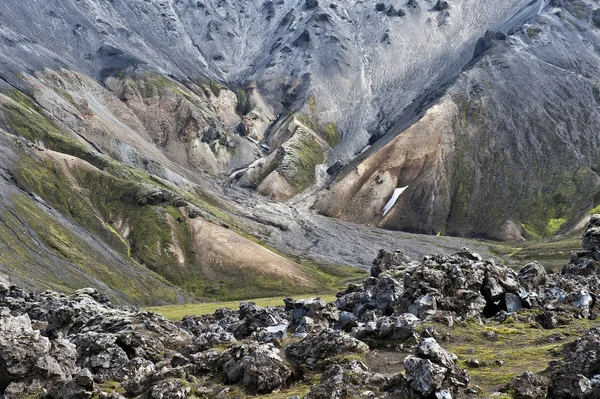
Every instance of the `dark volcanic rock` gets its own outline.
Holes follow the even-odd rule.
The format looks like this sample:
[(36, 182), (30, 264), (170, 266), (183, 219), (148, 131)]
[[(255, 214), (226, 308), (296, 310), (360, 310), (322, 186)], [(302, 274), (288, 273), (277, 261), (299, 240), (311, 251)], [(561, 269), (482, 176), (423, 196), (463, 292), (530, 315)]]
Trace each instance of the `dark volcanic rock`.
[(305, 399), (339, 399), (351, 397), (358, 397), (365, 389), (372, 390), (375, 388), (382, 388), (387, 384), (387, 379), (384, 375), (370, 373), (364, 364), (354, 360), (333, 366), (326, 370), (321, 376), (320, 383), (313, 386)]
[(229, 382), (234, 383), (238, 382), (251, 392), (262, 393), (269, 393), (276, 389), (285, 385), (292, 374), (291, 370), (283, 361), (279, 356), (279, 350), (271, 344), (266, 344), (248, 343), (229, 350), (230, 360), (223, 364), (222, 368)]
[(438, 0), (436, 4), (434, 6), (432, 10), (435, 11), (442, 11), (446, 10), (450, 8), (450, 4), (446, 1), (442, 0)]
[(300, 363), (305, 364), (311, 367), (318, 367), (320, 362), (325, 361), (343, 353), (366, 353), (369, 347), (364, 343), (340, 331), (331, 330), (327, 330), (320, 333), (309, 335), (299, 342), (288, 347), (286, 351), (289, 357)]
[(390, 251), (380, 250), (377, 258), (373, 261), (373, 265), (371, 269), (371, 277), (378, 277), (383, 272), (393, 268), (398, 268), (410, 262), (410, 258), (407, 257), (403, 252), (399, 250), (391, 252)]
[(528, 371), (522, 375), (514, 379), (512, 383), (512, 387), (515, 393), (514, 396), (517, 399), (542, 399), (547, 397), (548, 391), (548, 380)]
[(573, 398), (596, 398), (600, 393), (600, 381), (597, 376), (600, 366), (600, 328), (594, 328), (572, 343), (566, 344), (563, 348), (563, 359), (552, 363), (547, 372), (549, 372), (549, 379), (548, 396), (554, 398), (560, 399)]

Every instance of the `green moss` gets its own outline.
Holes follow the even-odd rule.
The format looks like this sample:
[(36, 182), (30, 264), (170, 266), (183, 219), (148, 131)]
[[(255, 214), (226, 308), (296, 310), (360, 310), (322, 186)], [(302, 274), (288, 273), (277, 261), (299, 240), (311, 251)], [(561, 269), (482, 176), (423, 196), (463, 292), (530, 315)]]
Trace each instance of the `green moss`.
[[(451, 93), (459, 111), (453, 121), (453, 129), (456, 139), (452, 186), (451, 212), (448, 218), (446, 233), (452, 235), (467, 235), (475, 233), (480, 236), (498, 237), (500, 225), (509, 220), (522, 225), (523, 230), (529, 239), (539, 239), (555, 235), (580, 217), (579, 211), (588, 207), (598, 190), (594, 172), (586, 167), (576, 169), (565, 166), (565, 161), (553, 161), (548, 156), (529, 160), (526, 166), (521, 165), (521, 155), (515, 150), (480, 152), (475, 149), (493, 147), (499, 133), (495, 113), (489, 111), (495, 100), (484, 92), (474, 96), (464, 92)], [(543, 133), (552, 129), (552, 124), (546, 124), (545, 118), (531, 117), (523, 128), (546, 139), (554, 152), (559, 153), (562, 144), (557, 137)], [(552, 114), (559, 111), (547, 107), (543, 110)]]
[(324, 130), (325, 138), (328, 143), (331, 147), (335, 147), (339, 144), (341, 139), (341, 135), (338, 130), (335, 124), (331, 122), (325, 125)]
[(530, 38), (534, 38), (538, 36), (541, 32), (541, 28), (537, 26), (529, 26), (531, 27), (527, 27), (526, 30), (527, 33)]
[(312, 114), (315, 114), (317, 111), (317, 101), (315, 96), (311, 95), (308, 99), (307, 102), (309, 109)]
[(31, 99), (19, 91), (14, 91), (7, 94), (14, 99), (18, 97), (20, 106), (7, 105), (5, 109), (9, 125), (13, 133), (34, 142), (43, 142), (46, 147), (55, 151), (71, 155), (82, 159), (101, 169), (106, 168), (110, 166), (110, 161), (100, 154), (88, 148), (81, 142), (65, 134)]
[(55, 88), (56, 91), (72, 105), (77, 108), (80, 106), (75, 102), (75, 101), (73, 97), (66, 91), (59, 88)]
[(315, 137), (309, 133), (305, 132), (298, 132), (295, 137), (284, 144), (285, 157), (278, 169), (278, 170), (293, 188), (295, 193), (304, 189), (314, 182), (316, 165), (324, 162), (324, 149)]
[[(50, 251), (46, 256), (52, 256), (61, 259), (64, 265), (74, 265), (73, 269), (56, 270), (47, 268), (38, 274), (30, 275), (35, 279), (39, 279), (45, 284), (63, 289), (67, 287), (74, 289), (89, 284), (82, 280), (81, 272), (98, 279), (107, 285), (125, 294), (127, 303), (150, 303), (160, 301), (172, 302), (176, 301), (175, 292), (153, 290), (157, 285), (144, 276), (143, 270), (132, 262), (130, 266), (131, 270), (124, 274), (112, 264), (104, 263), (105, 257), (101, 255), (85, 241), (80, 238), (69, 229), (39, 207), (29, 198), (23, 195), (17, 195), (12, 200), (15, 214), (21, 218), (20, 222), (25, 223), (28, 228), (35, 232), (37, 241), (31, 241), (36, 247), (30, 248), (27, 244), (27, 250), (39, 251)], [(21, 264), (16, 266), (20, 269), (27, 266)], [(24, 243), (19, 236), (20, 245)], [(38, 244), (43, 245), (44, 250)], [(119, 298), (120, 302), (125, 298)]]
[(300, 113), (296, 115), (296, 117), (300, 123), (301, 123), (312, 130), (316, 131), (318, 129), (318, 125), (316, 121), (308, 115), (303, 113)]
[(598, 205), (592, 209), (588, 212), (590, 215), (599, 214), (600, 212), (600, 205)]
[(210, 79), (209, 84), (210, 89), (214, 95), (218, 97), (220, 94), (221, 90), (227, 89), (227, 87), (215, 81), (211, 80)]
[(546, 228), (546, 235), (548, 236), (552, 236), (556, 234), (567, 223), (567, 219), (565, 218), (553, 218), (549, 219), (548, 224)]
[(244, 115), (251, 111), (252, 109), (251, 103), (248, 94), (245, 90), (241, 89), (237, 89), (235, 92), (237, 100), (236, 111), (239, 115)]
[(296, 114), (296, 119), (301, 123), (312, 130), (325, 140), (331, 147), (337, 146), (341, 140), (341, 134), (333, 122), (323, 123), (320, 121), (317, 104), (317, 100), (315, 96), (310, 96), (307, 101), (309, 113), (300, 113)]
[[(456, 354), (459, 366), (466, 368), (471, 378), (471, 383), (480, 387), (482, 391), (481, 397), (486, 397), (505, 385), (525, 371), (540, 372), (547, 368), (550, 361), (555, 360), (559, 354), (556, 350), (568, 341), (573, 340), (589, 328), (599, 323), (588, 320), (576, 320), (570, 325), (551, 330), (542, 329), (530, 324), (516, 322), (508, 324), (488, 323), (481, 325), (475, 322), (469, 323), (458, 323), (451, 327), (435, 324), (434, 328), (441, 334), (449, 333), (453, 337), (448, 341), (443, 343), (444, 348)], [(564, 341), (557, 343), (547, 338), (560, 334), (569, 337)], [(474, 368), (468, 365), (468, 359), (478, 359), (482, 365)], [(496, 339), (490, 340), (485, 334), (493, 330), (496, 334)], [(532, 311), (520, 310), (517, 315), (525, 317)], [(502, 366), (497, 361), (504, 361)], [(421, 328), (429, 327), (425, 325)]]

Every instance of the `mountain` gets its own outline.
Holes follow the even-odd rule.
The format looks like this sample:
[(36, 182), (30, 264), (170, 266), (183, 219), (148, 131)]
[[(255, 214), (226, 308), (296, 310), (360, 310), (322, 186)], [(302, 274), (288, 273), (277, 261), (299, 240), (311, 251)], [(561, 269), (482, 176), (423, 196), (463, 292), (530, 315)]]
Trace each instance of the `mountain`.
[[(161, 304), (208, 298), (238, 299), (261, 296), (330, 292), (339, 282), (360, 277), (354, 267), (368, 267), (380, 248), (398, 248), (414, 258), (431, 252), (452, 253), (464, 246), (489, 254), (488, 244), (459, 237), (480, 237), (517, 240), (549, 236), (574, 228), (598, 202), (597, 148), (598, 49), (598, 6), (592, 1), (455, 0), (451, 1), (347, 2), (306, 0), (264, 1), (111, 0), (5, 1), (0, 4), (0, 270), (28, 289), (71, 290), (90, 285), (108, 293), (116, 303)], [(440, 238), (410, 233), (444, 234)]]
[[(370, 222), (385, 228), (431, 233), (511, 239), (536, 238), (554, 235), (563, 228), (576, 226), (599, 201), (598, 152), (599, 145), (598, 86), (600, 75), (597, 50), (600, 36), (596, 25), (598, 12), (592, 10), (591, 2), (574, 1), (548, 4), (539, 15), (506, 34), (488, 32), (476, 48), (483, 54), (469, 64), (418, 122), (363, 159), (357, 160), (338, 177), (330, 192), (316, 206), (325, 214), (359, 222)], [(390, 212), (385, 215), (380, 212), (397, 187), (407, 187)]]

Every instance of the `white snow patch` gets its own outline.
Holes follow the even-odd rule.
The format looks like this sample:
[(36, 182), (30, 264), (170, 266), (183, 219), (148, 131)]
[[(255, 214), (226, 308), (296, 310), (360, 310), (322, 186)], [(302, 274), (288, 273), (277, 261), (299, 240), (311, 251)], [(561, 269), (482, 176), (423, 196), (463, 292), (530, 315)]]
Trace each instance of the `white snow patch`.
[(392, 208), (396, 203), (401, 194), (409, 187), (407, 185), (406, 187), (396, 188), (391, 198), (385, 206), (383, 210), (383, 216), (386, 216), (387, 214)]

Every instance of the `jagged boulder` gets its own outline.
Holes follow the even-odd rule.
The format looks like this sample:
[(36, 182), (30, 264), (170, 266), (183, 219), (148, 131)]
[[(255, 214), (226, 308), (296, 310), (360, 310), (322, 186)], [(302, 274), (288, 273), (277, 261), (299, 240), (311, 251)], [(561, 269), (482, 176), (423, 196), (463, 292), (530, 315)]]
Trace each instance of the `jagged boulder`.
[(286, 311), (291, 312), (291, 319), (288, 328), (293, 331), (301, 333), (316, 332), (329, 328), (330, 325), (339, 322), (339, 310), (334, 303), (327, 303), (320, 298), (316, 298), (296, 300), (287, 297), (284, 301)]
[(170, 379), (163, 381), (159, 382), (152, 387), (148, 395), (148, 399), (184, 399), (188, 396), (191, 391), (191, 388), (188, 383), (183, 380), (179, 379)]
[(398, 268), (409, 263), (411, 259), (405, 255), (403, 251), (398, 250), (394, 251), (387, 251), (382, 249), (379, 252), (376, 259), (373, 261), (373, 265), (370, 272), (372, 277), (379, 277), (379, 275), (386, 271), (394, 268)]
[(366, 391), (375, 394), (372, 390), (378, 391), (384, 388), (389, 380), (386, 377), (380, 374), (369, 372), (368, 368), (362, 363), (355, 360), (354, 360), (337, 365), (333, 365), (322, 374), (319, 384), (313, 385), (310, 391), (304, 399), (339, 399), (351, 397), (358, 397)]
[(547, 371), (549, 375), (548, 397), (560, 399), (573, 398), (596, 398), (600, 393), (600, 353), (600, 328), (596, 327), (588, 331), (584, 335), (573, 342), (563, 346), (563, 359), (552, 363)]
[(447, 369), (430, 361), (431, 360), (422, 359), (412, 356), (408, 356), (404, 362), (404, 366), (406, 373), (406, 377), (410, 384), (411, 388), (424, 396), (428, 396), (437, 390), (441, 389), (447, 371)]
[(538, 287), (545, 284), (547, 280), (547, 274), (545, 268), (536, 262), (531, 262), (519, 270), (518, 277), (520, 283), (525, 290), (529, 291), (533, 290)]
[(357, 353), (362, 354), (368, 352), (368, 346), (364, 343), (343, 332), (329, 329), (319, 333), (309, 335), (299, 342), (291, 345), (286, 349), (287, 355), (299, 364), (303, 364), (311, 368), (315, 368), (337, 356), (347, 353)]
[(36, 380), (44, 385), (49, 383), (68, 379), (76, 369), (75, 361), (76, 357), (75, 347), (69, 342), (62, 339), (51, 340), (41, 335), (40, 330), (33, 330), (29, 315), (12, 316), (7, 308), (0, 308), (0, 392), (14, 384), (10, 391), (16, 394), (21, 386), (25, 389), (29, 385), (35, 385)]
[(542, 399), (547, 397), (548, 391), (548, 381), (544, 378), (528, 371), (513, 380), (512, 385), (514, 392), (514, 397), (517, 399)]
[(406, 379), (410, 384), (411, 388), (425, 396), (430, 395), (435, 392), (443, 397), (442, 390), (458, 392), (458, 390), (467, 386), (469, 382), (469, 378), (466, 371), (456, 365), (456, 355), (452, 354), (441, 347), (434, 338), (426, 338), (420, 342), (415, 351), (415, 356), (408, 356), (405, 360), (404, 365), (406, 372)]
[(279, 355), (279, 350), (271, 344), (245, 343), (238, 347), (233, 348), (228, 351), (230, 359), (222, 365), (222, 369), (227, 378), (227, 381), (231, 383), (239, 383), (251, 392), (260, 393), (269, 393), (285, 385), (292, 374), (291, 370), (283, 361)]
[(239, 339), (248, 337), (262, 329), (280, 324), (284, 321), (268, 309), (262, 309), (252, 302), (242, 302), (240, 305), (240, 309), (239, 314), (240, 322), (234, 332), (235, 337)]
[(87, 399), (91, 398), (94, 392), (94, 382), (92, 373), (87, 369), (82, 369), (68, 381), (60, 382), (54, 385), (49, 391), (49, 396), (56, 399)]
[(126, 352), (117, 343), (117, 335), (113, 334), (90, 333), (86, 333), (75, 336), (73, 341), (77, 348), (78, 366), (90, 369), (98, 381), (106, 381), (115, 378), (120, 370), (129, 360)]

